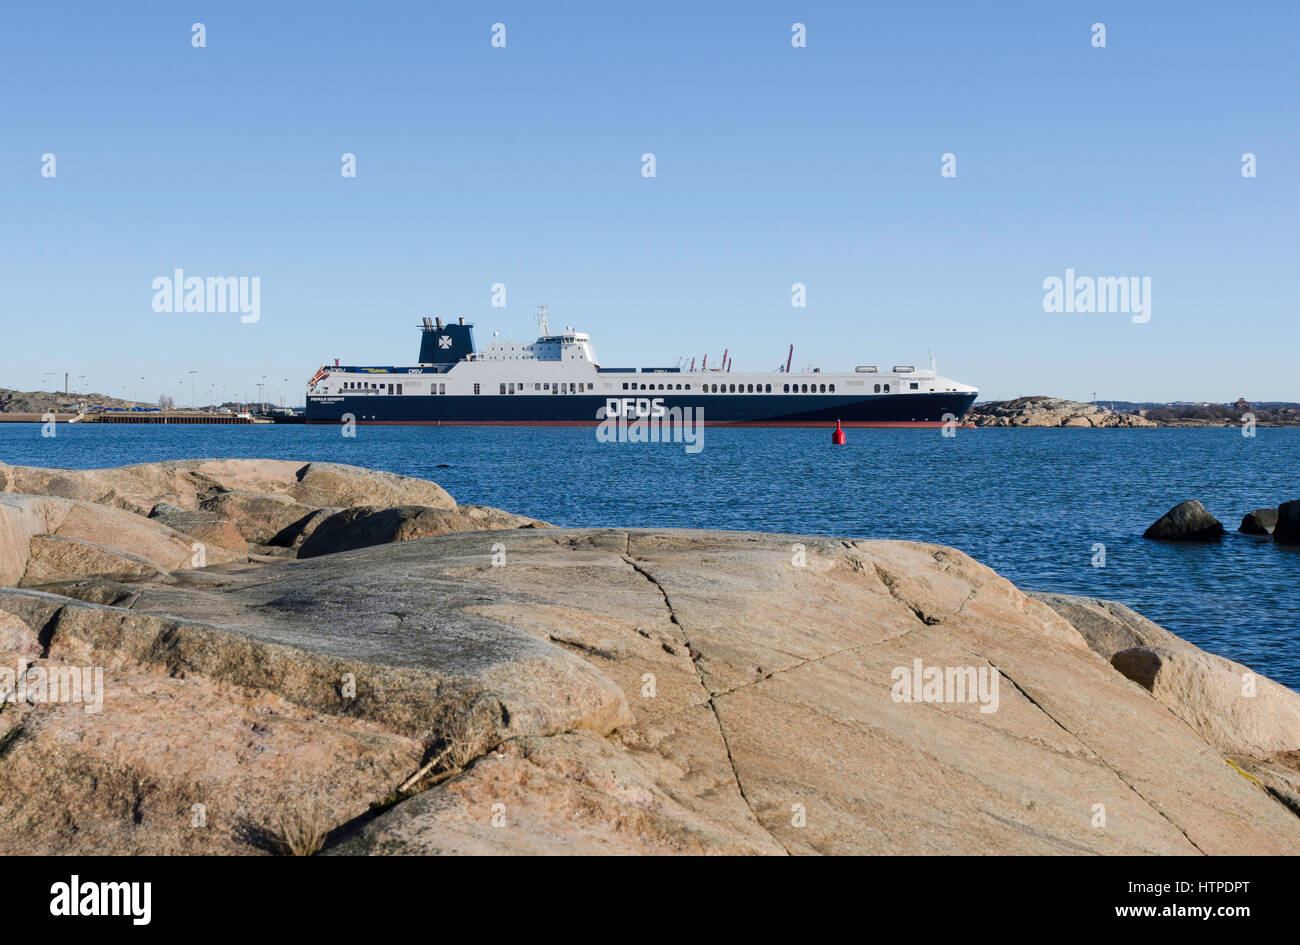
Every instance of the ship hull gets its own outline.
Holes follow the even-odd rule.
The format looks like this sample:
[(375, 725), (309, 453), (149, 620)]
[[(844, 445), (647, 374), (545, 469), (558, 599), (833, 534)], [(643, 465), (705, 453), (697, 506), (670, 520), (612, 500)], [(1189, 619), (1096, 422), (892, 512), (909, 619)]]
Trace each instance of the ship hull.
[[(934, 427), (963, 416), (977, 394), (958, 392), (911, 394), (901, 393), (877, 396), (814, 394), (680, 394), (664, 391), (653, 396), (656, 412), (691, 408), (693, 421), (710, 425), (788, 427), (821, 426), (837, 422), (853, 427)], [(434, 425), (518, 425), (593, 426), (599, 424), (608, 399), (602, 395), (581, 394), (500, 396), (409, 396), (329, 394), (308, 396), (307, 423), (340, 424), (350, 418), (357, 424)]]

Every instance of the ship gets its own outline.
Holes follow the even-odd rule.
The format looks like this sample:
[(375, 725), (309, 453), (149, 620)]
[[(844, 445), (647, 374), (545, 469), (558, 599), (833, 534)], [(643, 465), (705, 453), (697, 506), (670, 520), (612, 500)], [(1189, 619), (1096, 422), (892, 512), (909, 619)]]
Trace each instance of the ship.
[(979, 394), (977, 388), (938, 375), (932, 356), (929, 370), (910, 365), (859, 365), (847, 373), (829, 373), (810, 367), (792, 373), (793, 345), (784, 364), (769, 372), (733, 372), (728, 353), (710, 369), (706, 355), (698, 370), (681, 362), (673, 367), (606, 367), (599, 362), (588, 335), (571, 327), (552, 333), (545, 305), (538, 312), (539, 337), (530, 344), (494, 340), (481, 351), (475, 345), (472, 325), (463, 318), (446, 323), (439, 317), (422, 317), (418, 362), (409, 366), (322, 365), (307, 384), (306, 422), (311, 424), (504, 425), (598, 425), (608, 415), (675, 416), (674, 407), (708, 425), (795, 427), (840, 424), (850, 427), (934, 427), (959, 421)]

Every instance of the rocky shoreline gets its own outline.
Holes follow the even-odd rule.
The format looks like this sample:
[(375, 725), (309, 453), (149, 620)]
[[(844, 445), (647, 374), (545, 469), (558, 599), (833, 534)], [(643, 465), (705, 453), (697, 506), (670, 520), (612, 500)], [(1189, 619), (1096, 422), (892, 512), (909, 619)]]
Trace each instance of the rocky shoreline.
[(1117, 603), (1022, 590), (959, 551), (935, 545), (734, 532), (557, 528), (503, 511), (459, 504), (434, 483), (336, 464), (208, 459), (85, 471), (0, 466), (0, 679), (14, 697), (21, 667), (25, 697), (0, 703), (0, 852), (28, 854), (485, 853), (1283, 854), (1300, 852), (1300, 695), (1240, 665), (1202, 651)]
[(1139, 415), (1130, 413), (1118, 413), (1097, 405), (1044, 396), (1030, 396), (1012, 400), (974, 404), (965, 419), (976, 426), (1013, 427), (1070, 427), (1083, 428), (1154, 427), (1158, 424)]

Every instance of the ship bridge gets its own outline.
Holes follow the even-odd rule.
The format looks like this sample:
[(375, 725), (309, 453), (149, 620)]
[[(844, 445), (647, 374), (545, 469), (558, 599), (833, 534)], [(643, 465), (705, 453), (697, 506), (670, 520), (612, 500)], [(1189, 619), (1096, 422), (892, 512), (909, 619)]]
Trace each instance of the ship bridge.
[(465, 356), (465, 360), (483, 362), (534, 361), (551, 362), (576, 362), (597, 363), (588, 334), (574, 330), (571, 325), (557, 333), (551, 333), (547, 321), (547, 309), (545, 305), (539, 307), (537, 318), (540, 330), (540, 336), (531, 344), (493, 341), (481, 351), (474, 351)]

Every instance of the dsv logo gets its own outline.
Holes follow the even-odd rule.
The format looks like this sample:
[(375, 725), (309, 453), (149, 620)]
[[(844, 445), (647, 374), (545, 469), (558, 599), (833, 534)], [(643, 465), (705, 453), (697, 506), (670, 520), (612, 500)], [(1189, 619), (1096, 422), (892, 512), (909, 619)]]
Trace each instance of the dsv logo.
[(666, 414), (663, 398), (609, 398), (606, 402), (605, 414), (606, 418), (616, 418), (621, 416), (642, 418), (646, 417), (663, 418)]

